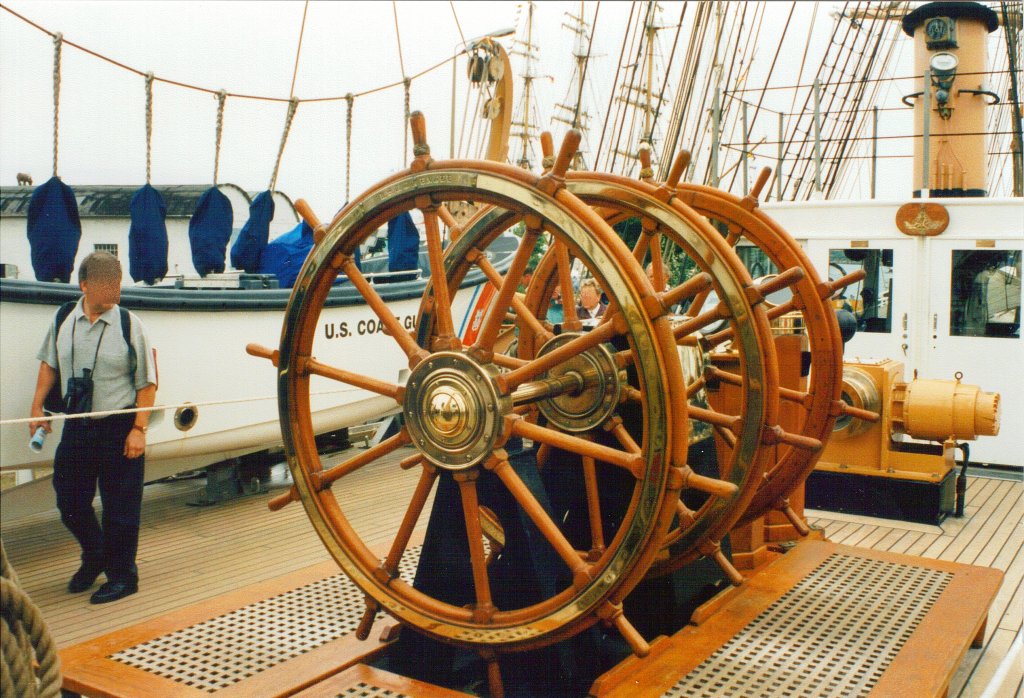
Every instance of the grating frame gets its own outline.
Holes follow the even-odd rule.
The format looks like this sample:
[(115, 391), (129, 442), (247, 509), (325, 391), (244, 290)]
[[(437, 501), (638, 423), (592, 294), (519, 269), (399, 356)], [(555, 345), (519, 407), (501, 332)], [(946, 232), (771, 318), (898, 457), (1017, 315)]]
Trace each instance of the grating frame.
[(951, 573), (933, 569), (834, 553), (730, 640), (662, 695), (668, 698), (771, 697), (816, 698), (821, 697), (850, 698), (866, 696), (954, 577)]
[[(328, 577), (111, 654), (108, 658), (200, 691), (213, 693), (251, 677), (355, 631), (365, 608), (365, 595), (343, 572)], [(399, 569), (400, 577), (411, 584), (420, 554), (420, 546), (410, 547), (403, 557)], [(367, 693), (368, 696), (398, 695)]]

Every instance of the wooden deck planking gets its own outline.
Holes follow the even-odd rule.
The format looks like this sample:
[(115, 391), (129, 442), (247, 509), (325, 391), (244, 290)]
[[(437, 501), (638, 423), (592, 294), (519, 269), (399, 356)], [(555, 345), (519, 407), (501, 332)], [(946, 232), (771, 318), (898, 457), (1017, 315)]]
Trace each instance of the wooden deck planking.
[[(140, 574), (140, 593), (113, 604), (98, 607), (88, 603), (89, 594), (68, 595), (64, 587), (77, 566), (78, 547), (52, 511), (48, 517), (33, 517), (4, 526), (4, 542), (23, 587), (42, 611), (58, 645), (65, 646), (240, 588), (328, 560), (328, 553), (316, 535), (301, 505), (293, 504), (278, 512), (269, 512), (266, 502), (289, 486), (279, 465), (269, 493), (227, 501), (212, 507), (192, 507), (185, 504), (203, 489), (200, 479), (147, 486), (138, 559)], [(400, 454), (353, 474), (344, 488), (335, 486), (336, 494), (349, 495), (346, 510), (353, 523), (372, 545), (395, 529), (416, 477), (393, 466), (396, 459), (406, 454)], [(328, 460), (328, 467), (341, 456)]]
[[(193, 604), (209, 598), (330, 559), (299, 503), (271, 513), (265, 503), (291, 484), (277, 466), (271, 492), (230, 501), (211, 507), (192, 507), (185, 504), (202, 490), (202, 480), (180, 481), (147, 487), (139, 555), (140, 593), (111, 605), (91, 606), (87, 594), (72, 596), (65, 592), (66, 581), (77, 567), (77, 547), (54, 512), (3, 525), (4, 543), (24, 588), (40, 607), (59, 646), (65, 646)], [(985, 647), (969, 651), (949, 693), (967, 698), (981, 693), (1020, 626), (1024, 602), (1024, 507), (1021, 482), (972, 477), (968, 490), (966, 518), (945, 520), (940, 528), (886, 521), (876, 524), (829, 518), (828, 512), (818, 512), (809, 520), (837, 543), (996, 567), (1007, 574), (990, 614)], [(395, 529), (415, 484), (415, 475), (387, 465), (407, 454), (400, 450), (389, 459), (356, 472), (334, 486), (335, 495), (346, 503), (346, 512), (363, 536), (375, 543)], [(1008, 685), (1019, 685), (1020, 671), (1008, 678)], [(338, 455), (325, 464), (328, 468), (342, 458)]]

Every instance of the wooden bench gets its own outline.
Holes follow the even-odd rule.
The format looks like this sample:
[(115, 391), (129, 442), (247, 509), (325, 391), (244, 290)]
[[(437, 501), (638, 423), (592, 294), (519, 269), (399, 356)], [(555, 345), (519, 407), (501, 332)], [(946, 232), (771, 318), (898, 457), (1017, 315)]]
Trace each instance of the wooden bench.
[(988, 611), (1004, 576), (1000, 570), (806, 540), (734, 590), (725, 591), (714, 613), (705, 613), (700, 625), (689, 625), (670, 637), (656, 639), (648, 657), (627, 659), (595, 681), (590, 694), (600, 698), (622, 697), (707, 695), (882, 696), (945, 697), (951, 679), (969, 647), (981, 647)]

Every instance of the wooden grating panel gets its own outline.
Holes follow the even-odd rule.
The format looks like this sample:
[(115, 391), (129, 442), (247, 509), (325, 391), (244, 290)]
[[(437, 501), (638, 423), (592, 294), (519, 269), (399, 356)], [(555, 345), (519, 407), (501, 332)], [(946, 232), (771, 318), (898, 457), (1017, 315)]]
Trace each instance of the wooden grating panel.
[(386, 688), (360, 681), (357, 685), (345, 688), (337, 694), (337, 698), (409, 698), (405, 694), (389, 688)]
[(949, 572), (840, 554), (832, 554), (804, 579), (763, 612), (753, 622), (665, 693), (665, 697), (714, 697), (728, 695), (840, 696), (847, 697), (867, 695), (953, 578)]
[[(107, 658), (194, 689), (213, 693), (256, 675), (354, 631), (358, 625), (365, 607), (363, 592), (344, 574), (339, 573), (113, 653)], [(421, 551), (418, 545), (403, 555), (399, 574), (410, 583)]]

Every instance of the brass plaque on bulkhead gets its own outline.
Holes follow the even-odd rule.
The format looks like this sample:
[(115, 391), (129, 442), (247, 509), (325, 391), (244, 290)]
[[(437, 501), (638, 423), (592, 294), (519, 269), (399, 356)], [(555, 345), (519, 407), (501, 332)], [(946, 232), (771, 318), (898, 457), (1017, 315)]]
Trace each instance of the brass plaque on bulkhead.
[(935, 203), (910, 202), (900, 207), (896, 214), (896, 225), (899, 231), (910, 236), (934, 236), (943, 232), (949, 226), (949, 214), (945, 206)]

